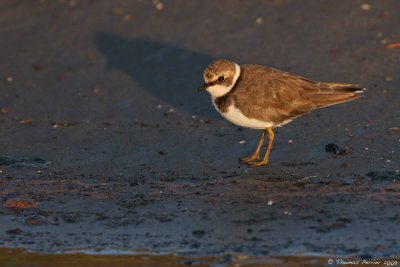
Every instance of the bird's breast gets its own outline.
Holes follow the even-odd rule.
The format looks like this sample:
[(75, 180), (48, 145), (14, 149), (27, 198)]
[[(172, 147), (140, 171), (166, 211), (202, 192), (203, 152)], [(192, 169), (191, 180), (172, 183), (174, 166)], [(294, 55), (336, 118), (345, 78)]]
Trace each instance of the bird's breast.
[(213, 104), (217, 111), (226, 119), (232, 123), (239, 126), (247, 128), (258, 129), (263, 129), (271, 127), (276, 127), (276, 124), (272, 122), (264, 121), (259, 120), (245, 116), (240, 109), (236, 107), (233, 100), (227, 101), (221, 99), (215, 98), (217, 99), (212, 99)]

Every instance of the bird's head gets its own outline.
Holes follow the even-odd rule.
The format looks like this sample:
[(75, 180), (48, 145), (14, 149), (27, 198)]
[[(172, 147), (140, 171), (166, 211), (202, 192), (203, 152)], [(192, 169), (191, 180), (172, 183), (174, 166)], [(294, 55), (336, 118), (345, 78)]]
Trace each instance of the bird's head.
[(205, 90), (209, 92), (213, 98), (221, 97), (229, 92), (234, 86), (237, 80), (240, 75), (240, 66), (237, 64), (228, 60), (218, 59), (211, 63), (204, 71), (203, 77), (204, 77), (205, 84), (197, 90), (198, 92)]

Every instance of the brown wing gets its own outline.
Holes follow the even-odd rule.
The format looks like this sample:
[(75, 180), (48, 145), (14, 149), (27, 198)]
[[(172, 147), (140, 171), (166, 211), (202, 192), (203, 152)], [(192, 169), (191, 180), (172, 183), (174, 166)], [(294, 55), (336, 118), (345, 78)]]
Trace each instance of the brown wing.
[(356, 93), (363, 90), (359, 86), (350, 84), (324, 83), (316, 82), (275, 69), (256, 65), (241, 65), (241, 73), (240, 78), (232, 94), (236, 106), (247, 116), (251, 118), (279, 123), (307, 113), (314, 109), (332, 105), (353, 100), (359, 97)]

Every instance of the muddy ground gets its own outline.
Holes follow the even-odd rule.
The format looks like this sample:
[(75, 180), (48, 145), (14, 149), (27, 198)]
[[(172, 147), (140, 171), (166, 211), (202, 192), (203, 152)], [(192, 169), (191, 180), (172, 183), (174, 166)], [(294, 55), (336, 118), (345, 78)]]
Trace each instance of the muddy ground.
[[(191, 256), (252, 255), (356, 255), (361, 258), (400, 257), (400, 159), (400, 44), (400, 4), (396, 1), (299, 1), (291, 0), (259, 1), (77, 1), (5, 1), (0, 2), (0, 205), (0, 247), (16, 247), (42, 252), (53, 252), (67, 249), (140, 251)], [(207, 95), (193, 92), (202, 82), (202, 70), (213, 58), (226, 58), (242, 63), (257, 63), (271, 66), (316, 80), (356, 83), (368, 88), (364, 98), (354, 102), (315, 111), (277, 130), (269, 167), (253, 169), (239, 163), (238, 159), (253, 152), (261, 133), (253, 130), (241, 129), (223, 120), (213, 108)], [(325, 145), (333, 143), (349, 152), (341, 156), (325, 152)]]

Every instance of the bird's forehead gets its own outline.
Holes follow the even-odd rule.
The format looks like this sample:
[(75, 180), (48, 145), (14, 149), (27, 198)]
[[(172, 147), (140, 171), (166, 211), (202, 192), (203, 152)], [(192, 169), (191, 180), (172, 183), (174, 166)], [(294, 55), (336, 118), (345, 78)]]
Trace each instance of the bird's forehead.
[(235, 69), (235, 64), (232, 62), (224, 60), (216, 60), (205, 69), (204, 74), (205, 78), (210, 79), (214, 77), (219, 74), (233, 71), (234, 73)]

